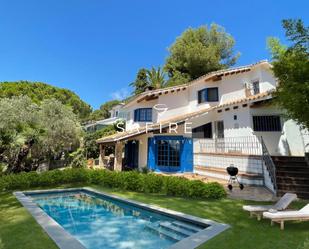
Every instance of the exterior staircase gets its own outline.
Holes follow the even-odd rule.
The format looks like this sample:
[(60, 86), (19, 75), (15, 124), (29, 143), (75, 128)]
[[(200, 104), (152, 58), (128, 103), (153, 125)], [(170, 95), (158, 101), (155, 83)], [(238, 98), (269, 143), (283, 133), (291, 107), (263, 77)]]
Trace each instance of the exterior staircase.
[(309, 165), (305, 158), (306, 157), (299, 157), (277, 156), (273, 156), (272, 159), (275, 165), (276, 169), (277, 194), (277, 195), (280, 196), (287, 192), (296, 193), (299, 198), (305, 199), (309, 199)]

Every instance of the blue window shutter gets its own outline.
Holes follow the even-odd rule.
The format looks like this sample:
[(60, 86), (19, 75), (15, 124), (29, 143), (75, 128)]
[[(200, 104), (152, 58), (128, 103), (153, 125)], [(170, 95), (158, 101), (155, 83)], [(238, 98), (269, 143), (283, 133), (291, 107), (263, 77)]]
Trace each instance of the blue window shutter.
[(138, 116), (139, 110), (137, 109), (135, 110), (134, 111), (134, 121), (138, 121)]
[(184, 172), (193, 172), (193, 139), (184, 137), (183, 140), (183, 148), (181, 154), (181, 170)]
[(207, 87), (204, 91), (204, 98), (205, 102), (206, 102), (210, 101), (208, 99), (208, 91)]
[(148, 138), (148, 160), (147, 165), (150, 170), (155, 170), (156, 166), (155, 153), (156, 146), (155, 142), (155, 138)]
[(198, 91), (198, 103), (201, 103), (202, 101), (202, 91), (200, 91), (202, 90)]

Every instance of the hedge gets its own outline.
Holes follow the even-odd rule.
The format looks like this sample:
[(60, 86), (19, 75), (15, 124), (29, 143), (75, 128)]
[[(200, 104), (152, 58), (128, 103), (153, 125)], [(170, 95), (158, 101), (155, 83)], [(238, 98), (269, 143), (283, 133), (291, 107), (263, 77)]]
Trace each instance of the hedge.
[(93, 184), (105, 187), (109, 187), (132, 191), (148, 193), (156, 193), (174, 196), (196, 198), (219, 199), (225, 197), (226, 193), (223, 187), (219, 184), (214, 182), (210, 183), (205, 183), (198, 180), (189, 180), (183, 177), (166, 176), (158, 175), (151, 173), (145, 174), (134, 171), (124, 172), (119, 172), (103, 170), (77, 169), (66, 169), (64, 170), (54, 170), (41, 173), (32, 172), (28, 173), (12, 174), (0, 177), (0, 190), (19, 190), (42, 187), (54, 187), (58, 185), (65, 184), (79, 183), (82, 184)]

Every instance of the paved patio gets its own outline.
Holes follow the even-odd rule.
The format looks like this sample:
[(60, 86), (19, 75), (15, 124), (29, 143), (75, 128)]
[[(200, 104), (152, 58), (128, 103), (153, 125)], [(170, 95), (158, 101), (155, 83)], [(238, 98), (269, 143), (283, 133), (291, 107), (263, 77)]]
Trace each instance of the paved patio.
[[(200, 180), (204, 182), (217, 182), (223, 185), (225, 188), (229, 198), (234, 199), (250, 200), (255, 201), (273, 201), (277, 199), (277, 197), (272, 194), (267, 188), (259, 186), (246, 186), (246, 184), (244, 190), (240, 190), (236, 183), (234, 186), (232, 191), (230, 191), (227, 187), (227, 181), (206, 176), (197, 175), (197, 174), (188, 173), (186, 174), (171, 174), (174, 176), (180, 176), (185, 177), (192, 180)], [(162, 174), (165, 175), (172, 175), (170, 174)]]

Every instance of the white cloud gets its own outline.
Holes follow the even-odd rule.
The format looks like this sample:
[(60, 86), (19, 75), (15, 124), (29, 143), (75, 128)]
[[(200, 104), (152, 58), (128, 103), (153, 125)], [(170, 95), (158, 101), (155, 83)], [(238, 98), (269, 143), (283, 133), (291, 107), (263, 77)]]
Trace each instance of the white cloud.
[(112, 99), (122, 100), (127, 98), (129, 95), (130, 94), (128, 88), (121, 88), (121, 89), (112, 93), (111, 94)]

